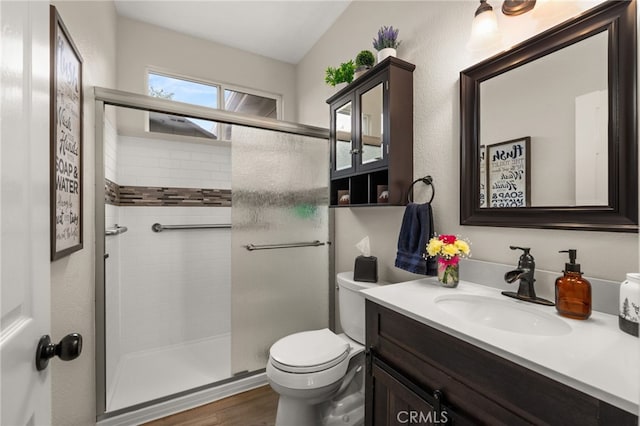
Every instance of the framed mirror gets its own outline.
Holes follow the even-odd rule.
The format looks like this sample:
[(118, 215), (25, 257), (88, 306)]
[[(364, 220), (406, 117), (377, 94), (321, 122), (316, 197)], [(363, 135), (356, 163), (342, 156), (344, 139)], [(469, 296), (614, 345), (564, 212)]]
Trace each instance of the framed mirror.
[(461, 72), (460, 77), (461, 103), (461, 199), (460, 224), (465, 225), (521, 227), (630, 232), (638, 232), (638, 172), (636, 82), (636, 1), (609, 1)]

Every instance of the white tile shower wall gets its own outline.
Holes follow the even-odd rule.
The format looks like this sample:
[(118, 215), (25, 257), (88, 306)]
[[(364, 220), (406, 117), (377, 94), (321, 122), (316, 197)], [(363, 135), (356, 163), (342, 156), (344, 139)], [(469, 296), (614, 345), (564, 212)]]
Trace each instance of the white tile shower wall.
[(104, 134), (104, 168), (105, 178), (113, 182), (117, 182), (117, 151), (118, 137), (116, 128), (105, 115)]
[[(105, 280), (106, 334), (107, 353), (106, 360), (106, 388), (111, 389), (115, 378), (115, 374), (118, 361), (121, 355), (121, 314), (120, 316), (121, 296), (120, 265), (120, 242), (122, 235), (105, 237), (105, 251), (109, 256), (105, 261)], [(119, 217), (120, 207), (114, 206), (109, 204), (105, 204), (105, 227), (110, 228), (121, 222)]]
[(121, 236), (121, 341), (123, 353), (131, 353), (200, 339), (230, 332), (230, 255), (231, 229), (185, 230), (164, 231), (160, 233), (151, 232), (152, 223), (174, 224), (231, 223), (231, 207), (120, 207), (120, 221), (130, 230)]
[[(119, 207), (121, 224), (130, 230), (120, 236), (121, 306), (121, 353), (130, 353), (192, 341), (230, 332), (230, 229), (184, 230), (155, 233), (151, 230), (152, 223), (171, 224), (188, 224), (231, 223), (231, 209), (219, 207)], [(117, 183), (121, 185), (231, 189), (231, 148), (226, 145), (177, 141), (118, 135)]]
[(118, 139), (118, 185), (178, 187), (183, 188), (206, 188), (231, 189), (231, 149), (229, 145), (218, 145), (202, 143), (178, 142), (159, 139), (124, 136), (120, 135)]

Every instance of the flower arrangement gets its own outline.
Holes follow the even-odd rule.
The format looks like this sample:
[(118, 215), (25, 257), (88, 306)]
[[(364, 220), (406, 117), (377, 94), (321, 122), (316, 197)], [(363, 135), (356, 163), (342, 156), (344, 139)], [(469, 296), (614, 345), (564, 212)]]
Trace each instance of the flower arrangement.
[(399, 31), (398, 29), (394, 29), (393, 26), (383, 26), (378, 30), (377, 37), (373, 39), (373, 47), (378, 51), (379, 51), (385, 48), (390, 48), (397, 49), (401, 42), (402, 41), (397, 40)]
[(352, 82), (354, 78), (355, 65), (352, 59), (347, 62), (343, 63), (337, 68), (331, 67), (327, 67), (325, 74), (325, 81), (328, 85), (333, 86), (344, 82), (348, 83)]
[(452, 287), (456, 286), (459, 280), (458, 269), (459, 259), (470, 256), (470, 246), (468, 242), (453, 235), (442, 235), (431, 238), (428, 243), (426, 248), (428, 256), (433, 257), (438, 257), (438, 278), (444, 284)]

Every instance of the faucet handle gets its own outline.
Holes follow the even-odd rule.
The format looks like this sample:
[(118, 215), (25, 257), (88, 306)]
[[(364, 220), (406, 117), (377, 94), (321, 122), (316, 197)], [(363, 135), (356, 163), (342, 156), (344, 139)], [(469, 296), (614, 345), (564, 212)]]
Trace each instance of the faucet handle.
[(510, 249), (515, 250), (522, 250), (523, 252), (518, 261), (518, 268), (527, 268), (533, 270), (535, 267), (535, 262), (534, 258), (530, 253), (530, 248), (524, 247), (510, 246)]
[(530, 248), (521, 247), (515, 246), (509, 246), (511, 250), (521, 250), (524, 252), (523, 255), (529, 255), (530, 249)]

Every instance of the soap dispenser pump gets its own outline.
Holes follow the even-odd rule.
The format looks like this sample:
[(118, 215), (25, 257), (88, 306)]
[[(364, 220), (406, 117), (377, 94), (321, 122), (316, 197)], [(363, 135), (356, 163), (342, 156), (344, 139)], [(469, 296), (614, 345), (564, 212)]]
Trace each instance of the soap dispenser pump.
[(555, 285), (555, 293), (556, 309), (560, 315), (573, 319), (584, 320), (589, 318), (591, 314), (591, 285), (588, 280), (582, 277), (582, 273), (580, 269), (580, 264), (576, 263), (577, 250), (573, 249), (560, 251), (559, 253), (569, 253), (569, 263), (565, 263), (564, 276), (556, 278)]

